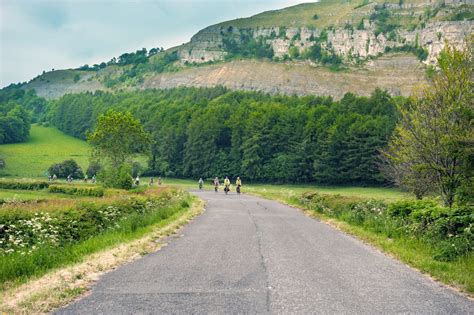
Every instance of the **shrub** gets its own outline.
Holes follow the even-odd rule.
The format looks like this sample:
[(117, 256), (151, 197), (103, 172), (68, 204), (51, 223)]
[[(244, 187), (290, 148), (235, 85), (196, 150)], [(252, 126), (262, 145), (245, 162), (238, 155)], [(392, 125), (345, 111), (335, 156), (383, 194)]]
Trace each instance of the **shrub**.
[(133, 186), (133, 179), (130, 174), (131, 174), (131, 170), (132, 171), (130, 166), (126, 164), (124, 164), (120, 167), (118, 176), (117, 187), (115, 188), (120, 188), (130, 190)]
[[(10, 280), (41, 274), (52, 268), (76, 261), (85, 255), (119, 242), (136, 230), (167, 219), (188, 206), (183, 202), (189, 198), (189, 194), (174, 190), (167, 190), (158, 195), (144, 197), (142, 196), (125, 199), (108, 204), (86, 203), (77, 204), (71, 208), (52, 212), (33, 212), (29, 210), (19, 208), (3, 209), (0, 213), (0, 265), (0, 284)], [(119, 237), (100, 239), (108, 232)]]
[(95, 161), (94, 161), (90, 163), (87, 169), (86, 173), (89, 178), (93, 177), (93, 176), (98, 174), (101, 171), (102, 167), (99, 162)]
[(75, 160), (71, 159), (70, 160), (66, 160), (60, 163), (54, 164), (49, 167), (48, 171), (50, 175), (54, 175), (54, 174), (59, 178), (65, 178), (69, 176), (70, 175), (74, 178), (83, 178), (84, 176), (83, 172), (81, 168), (77, 163)]
[(443, 207), (430, 200), (409, 200), (396, 202), (387, 206), (383, 202), (372, 200), (360, 200), (346, 197), (326, 195), (315, 193), (304, 193), (298, 202), (310, 209), (326, 215), (340, 219), (354, 225), (358, 225), (378, 233), (382, 233), (389, 237), (399, 237), (403, 235), (407, 237), (416, 237), (435, 249), (434, 259), (441, 260), (452, 260), (457, 257), (471, 253), (474, 249), (474, 213), (471, 206), (452, 208)]
[(132, 168), (129, 164), (125, 163), (118, 168), (105, 168), (100, 171), (98, 175), (100, 181), (102, 181), (105, 186), (115, 188), (125, 189), (129, 190), (133, 187)]

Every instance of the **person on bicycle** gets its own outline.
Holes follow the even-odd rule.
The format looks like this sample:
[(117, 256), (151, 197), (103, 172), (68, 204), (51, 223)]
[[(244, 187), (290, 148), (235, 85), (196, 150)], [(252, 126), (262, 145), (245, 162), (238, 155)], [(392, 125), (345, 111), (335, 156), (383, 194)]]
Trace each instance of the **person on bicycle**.
[(199, 187), (200, 191), (203, 187), (204, 182), (202, 178), (200, 178), (198, 182)]
[(218, 177), (215, 177), (214, 182), (215, 192), (219, 191), (218, 190), (219, 185), (220, 185)]
[(240, 189), (242, 185), (242, 183), (240, 177), (237, 177), (236, 182), (236, 187), (237, 193), (240, 193)]
[(226, 193), (229, 191), (230, 191), (230, 181), (226, 175), (224, 182), (224, 187), (225, 187), (224, 189)]

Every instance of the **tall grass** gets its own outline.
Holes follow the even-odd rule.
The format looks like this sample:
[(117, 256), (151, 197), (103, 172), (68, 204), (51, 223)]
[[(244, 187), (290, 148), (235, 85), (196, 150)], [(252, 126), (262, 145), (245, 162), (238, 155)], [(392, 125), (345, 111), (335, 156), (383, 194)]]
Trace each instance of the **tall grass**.
[(189, 207), (191, 199), (189, 195), (184, 199), (165, 206), (152, 212), (143, 214), (135, 213), (126, 217), (118, 222), (118, 226), (84, 240), (74, 243), (69, 243), (63, 246), (58, 247), (48, 246), (42, 246), (29, 254), (15, 253), (0, 257), (0, 289), (5, 289), (13, 285), (20, 284), (33, 277), (40, 276), (53, 269), (67, 265), (83, 261), (86, 256), (114, 245), (131, 240), (139, 238), (155, 229), (166, 225), (180, 217)]

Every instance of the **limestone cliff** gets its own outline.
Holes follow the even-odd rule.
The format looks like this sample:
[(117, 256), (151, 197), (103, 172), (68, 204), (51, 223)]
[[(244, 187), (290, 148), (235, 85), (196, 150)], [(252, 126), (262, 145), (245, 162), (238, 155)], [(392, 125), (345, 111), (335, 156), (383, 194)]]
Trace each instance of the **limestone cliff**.
[[(262, 39), (272, 47), (275, 58), (281, 58), (290, 54), (290, 48), (295, 47), (301, 54), (307, 49), (315, 44), (319, 44), (343, 58), (345, 62), (352, 63), (366, 60), (371, 57), (377, 57), (393, 49), (397, 50), (408, 47), (425, 49), (427, 53), (424, 63), (433, 64), (444, 46), (445, 40), (459, 48), (468, 36), (474, 33), (474, 21), (470, 20), (454, 21), (449, 21), (450, 15), (462, 6), (471, 13), (474, 0), (447, 0), (434, 6), (432, 0), (419, 3), (397, 4), (383, 4), (383, 8), (374, 2), (369, 9), (362, 13), (347, 15), (344, 21), (336, 21), (332, 25), (324, 27), (311, 26), (289, 27), (285, 26), (253, 27), (248, 27), (239, 20), (227, 22), (205, 28), (192, 37), (189, 43), (178, 48), (179, 55), (182, 63), (202, 63), (224, 59), (228, 53), (225, 46), (225, 40), (230, 37), (242, 42), (238, 37), (243, 33), (250, 34), (256, 39)], [(392, 19), (401, 19), (405, 16), (410, 16), (410, 25), (398, 25), (388, 32), (382, 32), (376, 17), (381, 10), (392, 12)], [(430, 15), (431, 6), (436, 12)], [(325, 34), (321, 40), (321, 33)]]

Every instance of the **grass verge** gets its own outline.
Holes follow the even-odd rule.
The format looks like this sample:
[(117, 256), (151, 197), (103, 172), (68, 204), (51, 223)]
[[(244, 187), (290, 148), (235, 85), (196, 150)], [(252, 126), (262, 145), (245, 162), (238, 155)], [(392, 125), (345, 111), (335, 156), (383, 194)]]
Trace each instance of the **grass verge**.
[(191, 207), (182, 209), (166, 219), (144, 226), (140, 227), (133, 231), (123, 234), (112, 231), (101, 235), (87, 242), (77, 250), (84, 255), (73, 262), (37, 277), (32, 277), (21, 283), (12, 283), (1, 291), (0, 311), (7, 313), (45, 313), (68, 304), (82, 294), (88, 291), (90, 285), (104, 273), (136, 259), (148, 253), (158, 250), (164, 245), (163, 241), (164, 237), (171, 235), (188, 222), (203, 211), (205, 203), (193, 196)]

